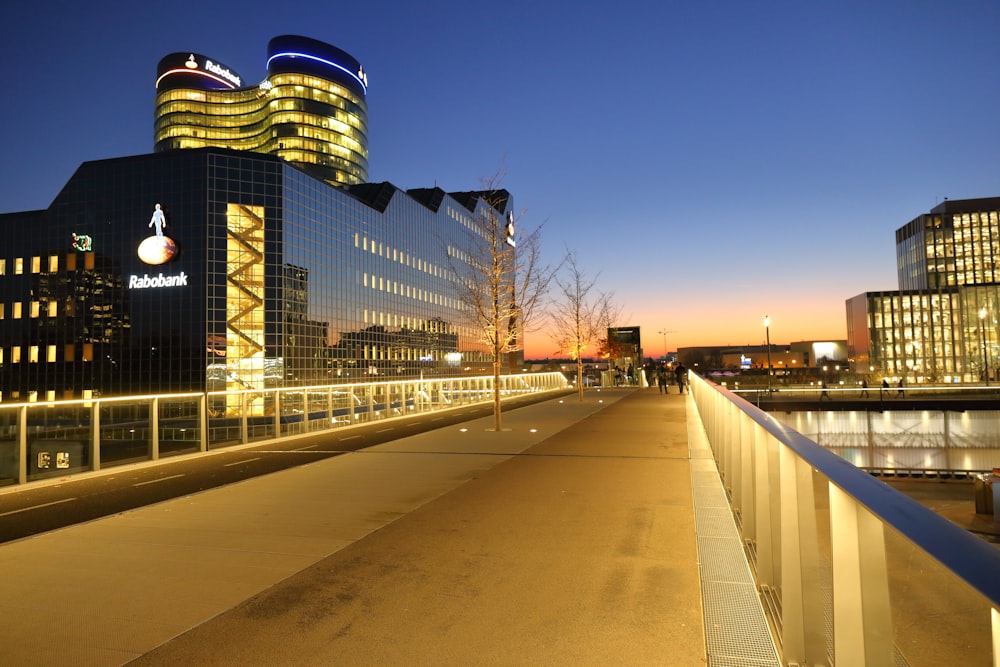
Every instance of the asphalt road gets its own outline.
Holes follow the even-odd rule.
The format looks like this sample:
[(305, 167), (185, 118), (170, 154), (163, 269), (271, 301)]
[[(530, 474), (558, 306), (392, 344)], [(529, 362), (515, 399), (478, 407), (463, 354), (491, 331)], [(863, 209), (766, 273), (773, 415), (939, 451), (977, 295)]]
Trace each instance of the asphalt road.
[[(492, 403), (372, 423), (347, 429), (288, 438), (215, 450), (205, 453), (117, 467), (12, 487), (0, 488), (0, 543), (11, 541), (217, 487), (311, 463), (411, 435), (492, 414)], [(554, 397), (552, 392), (540, 396), (514, 399), (503, 404), (506, 411)]]

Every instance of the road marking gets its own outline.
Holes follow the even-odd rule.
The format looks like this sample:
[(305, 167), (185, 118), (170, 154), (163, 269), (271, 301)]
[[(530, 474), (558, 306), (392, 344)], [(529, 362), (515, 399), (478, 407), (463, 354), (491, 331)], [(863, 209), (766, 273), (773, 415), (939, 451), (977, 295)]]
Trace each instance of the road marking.
[(255, 458), (249, 459), (231, 463), (229, 464), (225, 464), (224, 467), (228, 467), (240, 465), (251, 462), (256, 461), (261, 459), (261, 457), (257, 457)]
[(382, 429), (375, 432), (377, 433), (383, 433), (395, 430), (394, 428), (386, 428), (388, 429)]
[(356, 435), (342, 438), (338, 438), (339, 441), (343, 441), (355, 439), (358, 439), (362, 436), (360, 436)]
[(74, 497), (51, 502), (24, 508), (1, 513), (0, 512), (0, 517), (6, 516), (42, 508), (50, 506), (73, 501), (78, 499)]
[(175, 475), (169, 476), (143, 482), (133, 484), (132, 487), (137, 487), (145, 485), (157, 483), (185, 476), (184, 474), (179, 474)]

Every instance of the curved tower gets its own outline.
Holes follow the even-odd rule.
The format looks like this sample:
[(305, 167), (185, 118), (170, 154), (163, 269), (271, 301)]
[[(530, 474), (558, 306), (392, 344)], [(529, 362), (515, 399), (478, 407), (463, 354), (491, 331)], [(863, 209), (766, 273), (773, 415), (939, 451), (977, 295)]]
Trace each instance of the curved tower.
[(338, 48), (310, 38), (286, 35), (273, 38), (268, 45), (267, 77), (258, 84), (249, 86), (235, 71), (216, 60), (190, 52), (173, 53), (161, 59), (157, 71), (155, 107), (154, 148), (156, 152), (189, 148), (218, 147), (274, 154), (333, 184), (354, 184), (367, 182), (368, 155), (367, 138), (367, 75), (357, 60)]

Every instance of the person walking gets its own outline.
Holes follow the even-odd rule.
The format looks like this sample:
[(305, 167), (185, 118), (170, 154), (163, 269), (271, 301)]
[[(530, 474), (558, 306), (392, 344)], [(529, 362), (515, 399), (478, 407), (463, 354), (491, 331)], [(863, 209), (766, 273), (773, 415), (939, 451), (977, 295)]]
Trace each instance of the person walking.
[(679, 393), (683, 395), (686, 382), (687, 369), (684, 367), (683, 363), (679, 363), (675, 370), (676, 381), (678, 385)]
[(661, 394), (668, 394), (668, 373), (665, 365), (661, 365), (657, 370), (657, 383)]

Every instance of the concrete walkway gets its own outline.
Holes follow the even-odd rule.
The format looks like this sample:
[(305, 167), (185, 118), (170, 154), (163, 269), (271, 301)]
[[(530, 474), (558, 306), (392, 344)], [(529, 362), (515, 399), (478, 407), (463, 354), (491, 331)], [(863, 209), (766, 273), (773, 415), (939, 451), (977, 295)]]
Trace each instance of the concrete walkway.
[(505, 413), (503, 432), (491, 431), (492, 417), (441, 429), (271, 475), (0, 546), (0, 636), (4, 664), (45, 665), (421, 665), (705, 665), (707, 660), (693, 503), (687, 417), (689, 396), (659, 395), (655, 389), (590, 390), (581, 404), (574, 395)]

